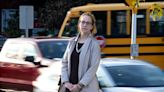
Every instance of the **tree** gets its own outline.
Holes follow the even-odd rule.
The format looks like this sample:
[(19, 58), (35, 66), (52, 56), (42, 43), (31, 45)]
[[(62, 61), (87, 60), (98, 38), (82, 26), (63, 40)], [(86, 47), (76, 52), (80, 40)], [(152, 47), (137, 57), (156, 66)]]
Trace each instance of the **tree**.
[(77, 6), (86, 5), (88, 3), (99, 3), (106, 2), (104, 3), (115, 2), (119, 2), (123, 0), (112, 0), (114, 1), (108, 0), (47, 0), (43, 1), (44, 3), (44, 5), (43, 6), (39, 6), (38, 11), (38, 19), (40, 23), (41, 23), (43, 27), (45, 27), (50, 30), (54, 30), (57, 29), (59, 30), (63, 21), (68, 10), (73, 7)]
[(43, 7), (39, 8), (38, 12), (39, 14), (39, 21), (42, 25), (43, 26), (48, 28), (49, 29), (54, 29), (54, 27), (57, 28), (59, 28), (59, 25), (62, 23), (64, 15), (66, 11), (66, 7), (68, 6), (65, 5), (65, 1), (64, 4), (62, 0), (56, 0), (58, 1), (52, 0), (47, 0), (45, 3), (45, 5)]
[(46, 0), (44, 5), (38, 9), (39, 21), (42, 25), (43, 26), (49, 29), (49, 30), (60, 29), (62, 23), (68, 10), (72, 7), (77, 6), (83, 5), (87, 3), (87, 2), (91, 2), (100, 1), (102, 0), (88, 0), (90, 1), (86, 0)]

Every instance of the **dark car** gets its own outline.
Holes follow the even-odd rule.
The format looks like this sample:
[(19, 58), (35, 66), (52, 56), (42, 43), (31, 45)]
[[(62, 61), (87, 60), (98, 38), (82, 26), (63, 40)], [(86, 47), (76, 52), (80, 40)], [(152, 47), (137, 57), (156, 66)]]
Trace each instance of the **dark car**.
[[(26, 90), (32, 92), (33, 90), (33, 84), (32, 86), (33, 81), (35, 81), (37, 76), (40, 74), (40, 70), (42, 70), (53, 63), (59, 62), (63, 56), (64, 53), (66, 49), (69, 39), (55, 38), (40, 39), (32, 38), (11, 38), (13, 39), (8, 39), (5, 43), (1, 51), (0, 60), (0, 88), (9, 89), (22, 90)], [(54, 69), (54, 73), (58, 71)]]
[(8, 38), (2, 35), (0, 35), (0, 51), (1, 49), (3, 46), (3, 45), (7, 39)]

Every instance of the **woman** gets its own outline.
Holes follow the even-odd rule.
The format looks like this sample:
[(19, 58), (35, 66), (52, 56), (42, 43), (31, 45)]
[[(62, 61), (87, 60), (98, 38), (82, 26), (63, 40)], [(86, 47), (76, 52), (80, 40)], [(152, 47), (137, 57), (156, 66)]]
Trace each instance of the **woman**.
[(78, 36), (71, 39), (68, 45), (62, 61), (62, 70), (61, 81), (64, 87), (65, 85), (66, 89), (66, 92), (98, 92), (99, 90), (98, 82), (96, 76), (96, 72), (99, 65), (100, 57), (100, 48), (98, 43), (94, 37), (92, 35), (93, 30), (97, 29), (96, 28), (95, 23), (95, 17), (90, 13), (83, 13), (80, 17), (79, 19), (78, 26), (79, 33)]

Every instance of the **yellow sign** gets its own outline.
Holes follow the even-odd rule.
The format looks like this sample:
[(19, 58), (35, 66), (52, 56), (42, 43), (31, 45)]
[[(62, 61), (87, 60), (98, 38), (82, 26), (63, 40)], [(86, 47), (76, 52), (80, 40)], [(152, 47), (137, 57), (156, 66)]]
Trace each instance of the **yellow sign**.
[(139, 7), (139, 2), (142, 1), (146, 1), (144, 0), (125, 0), (126, 2), (124, 3), (128, 6), (133, 7)]
[(137, 9), (139, 6), (140, 1), (146, 1), (144, 0), (125, 0), (125, 5), (126, 5), (132, 8), (133, 12), (133, 13), (137, 13)]
[(163, 9), (157, 4), (153, 4), (149, 9), (150, 13), (150, 17), (151, 15), (153, 19), (155, 22), (156, 20), (161, 18), (163, 15)]

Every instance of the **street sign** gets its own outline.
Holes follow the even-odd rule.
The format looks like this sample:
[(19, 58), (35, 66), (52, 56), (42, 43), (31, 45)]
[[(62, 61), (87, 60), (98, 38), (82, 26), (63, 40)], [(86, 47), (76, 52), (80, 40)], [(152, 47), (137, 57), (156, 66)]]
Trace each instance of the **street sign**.
[(105, 47), (105, 38), (102, 36), (96, 36), (96, 38), (101, 48)]
[(33, 28), (34, 14), (34, 10), (33, 6), (20, 6), (19, 9), (19, 28), (22, 29), (32, 29)]
[(28, 29), (33, 29), (34, 21), (34, 10), (33, 6), (19, 6), (19, 28), (21, 29), (25, 29), (25, 36), (28, 37), (29, 35)]
[(138, 48), (139, 48), (138, 44), (131, 44), (131, 56), (138, 56)]

